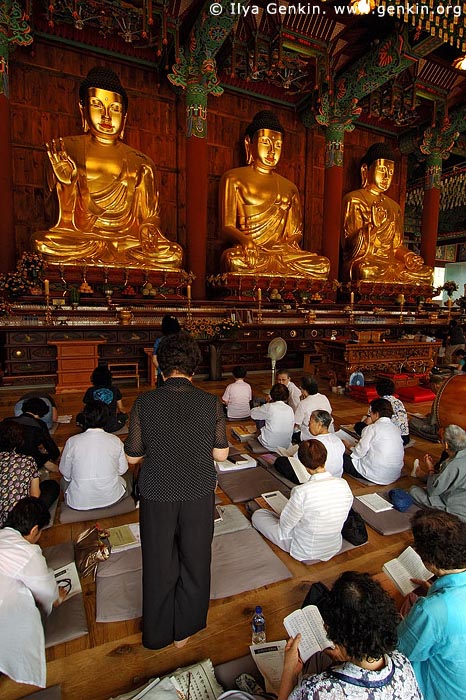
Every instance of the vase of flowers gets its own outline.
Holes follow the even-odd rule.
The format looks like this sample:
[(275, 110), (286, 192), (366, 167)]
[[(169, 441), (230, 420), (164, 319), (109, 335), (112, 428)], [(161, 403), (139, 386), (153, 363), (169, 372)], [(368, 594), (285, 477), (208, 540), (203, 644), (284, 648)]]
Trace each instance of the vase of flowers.
[(224, 318), (220, 320), (197, 318), (191, 318), (184, 326), (185, 330), (189, 332), (197, 339), (209, 340), (209, 379), (213, 381), (219, 381), (222, 377), (221, 355), (222, 345), (220, 341), (229, 337), (233, 337), (241, 326), (239, 321), (229, 318)]

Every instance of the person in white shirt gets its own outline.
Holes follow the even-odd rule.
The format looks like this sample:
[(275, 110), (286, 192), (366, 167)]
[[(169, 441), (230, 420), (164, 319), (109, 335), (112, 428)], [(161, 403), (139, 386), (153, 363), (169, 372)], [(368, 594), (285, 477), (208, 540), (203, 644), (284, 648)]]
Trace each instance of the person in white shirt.
[(67, 596), (65, 590), (57, 587), (53, 572), (49, 569), (38, 543), (42, 530), (49, 522), (50, 516), (49, 511), (39, 498), (27, 497), (19, 501), (10, 512), (0, 533), (0, 671), (18, 683), (24, 683), (42, 687), (46, 687), (46, 665), (44, 632), (38, 605), (48, 614)]
[(301, 390), (295, 383), (291, 381), (289, 372), (286, 370), (281, 370), (277, 373), (276, 382), (282, 384), (287, 388), (289, 393), (289, 397), (287, 402), (290, 407), (294, 410), (295, 412), (299, 404), (301, 397)]
[(392, 413), (392, 406), (388, 400), (379, 398), (372, 401), (370, 405), (369, 413), (372, 422), (363, 429), (360, 441), (352, 449), (351, 455), (344, 454), (344, 472), (357, 478), (364, 478), (377, 484), (384, 485), (390, 484), (399, 479), (403, 467), (404, 455), (404, 447), (399, 428), (391, 421)]
[(289, 396), (288, 390), (284, 384), (277, 383), (272, 388), (270, 394), (270, 401), (259, 407), (256, 407), (251, 410), (251, 418), (256, 421), (257, 427), (261, 429), (258, 439), (265, 448), (272, 451), (278, 447), (282, 447), (286, 449), (290, 447), (294, 424), (294, 413), (292, 408), (286, 403)]
[(310, 440), (313, 436), (309, 429), (310, 418), (312, 411), (319, 410), (327, 411), (330, 415), (332, 412), (332, 408), (328, 399), (324, 394), (319, 393), (317, 383), (309, 376), (303, 376), (301, 380), (301, 392), (303, 397), (295, 410), (295, 431), (300, 433), (300, 440)]
[[(326, 447), (327, 453), (327, 458), (325, 464), (325, 468), (332, 476), (341, 477), (343, 472), (343, 457), (345, 450), (345, 446), (342, 440), (334, 433), (329, 432), (329, 428), (332, 423), (332, 417), (328, 411), (320, 410), (316, 410), (311, 413), (309, 428), (312, 437), (320, 441)], [(274, 465), (275, 469), (289, 480), (296, 484), (301, 483), (292, 466), (287, 456), (281, 456), (276, 459)], [(293, 445), (292, 449), (296, 452), (298, 451), (298, 445)]]
[(346, 520), (353, 501), (352, 491), (344, 479), (334, 477), (324, 469), (327, 453), (325, 446), (317, 440), (310, 440), (300, 444), (298, 452), (299, 459), (311, 475), (309, 481), (293, 488), (289, 500), (279, 517), (269, 510), (259, 509), (252, 514), (252, 524), (264, 536), (299, 561), (316, 560), (326, 561), (338, 553), (342, 545), (341, 530)]
[(222, 402), (227, 406), (227, 418), (230, 420), (241, 420), (249, 418), (250, 414), (250, 403), (252, 399), (252, 390), (250, 384), (244, 381), (248, 371), (242, 366), (235, 366), (232, 371), (235, 382), (228, 385), (222, 397)]
[(124, 445), (118, 436), (105, 432), (104, 427), (108, 418), (108, 407), (101, 402), (95, 401), (86, 404), (83, 412), (85, 432), (71, 437), (66, 442), (60, 462), (60, 471), (63, 477), (61, 484), (68, 506), (77, 510), (87, 510), (106, 507), (114, 504), (130, 494), (132, 487), (132, 480), (124, 450)]

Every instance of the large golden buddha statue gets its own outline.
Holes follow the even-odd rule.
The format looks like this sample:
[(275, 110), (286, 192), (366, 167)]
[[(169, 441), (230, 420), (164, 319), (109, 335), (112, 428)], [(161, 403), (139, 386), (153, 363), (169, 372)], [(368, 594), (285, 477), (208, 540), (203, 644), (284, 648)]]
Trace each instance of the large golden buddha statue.
[(343, 233), (344, 273), (347, 279), (394, 283), (420, 282), (430, 284), (432, 280), (433, 269), (425, 265), (421, 257), (403, 246), (403, 218), (399, 204), (385, 194), (391, 184), (394, 171), (395, 157), (390, 147), (383, 143), (376, 143), (371, 146), (361, 161), (362, 188), (348, 193), (343, 199)]
[(92, 69), (80, 87), (80, 105), (84, 134), (59, 139), (47, 145), (48, 165), (47, 184), (50, 196), (54, 202), (56, 224), (48, 231), (37, 232), (32, 236), (33, 245), (50, 262), (65, 264), (85, 264), (115, 267), (145, 267), (157, 270), (169, 270), (180, 269), (182, 264), (182, 248), (165, 237), (160, 230), (159, 199), (155, 165), (146, 155), (123, 143), (128, 102), (127, 95), (118, 78), (111, 70), (97, 67)]
[(302, 238), (303, 226), (299, 193), (295, 184), (275, 172), (281, 153), (284, 130), (275, 114), (269, 110), (257, 113), (246, 131), (245, 144), (248, 165), (227, 171), (223, 176), (219, 188), (221, 232), (225, 238), (238, 245), (223, 252), (222, 265), (224, 270), (245, 275), (261, 274), (326, 279), (329, 271), (329, 259), (303, 250), (298, 246)]

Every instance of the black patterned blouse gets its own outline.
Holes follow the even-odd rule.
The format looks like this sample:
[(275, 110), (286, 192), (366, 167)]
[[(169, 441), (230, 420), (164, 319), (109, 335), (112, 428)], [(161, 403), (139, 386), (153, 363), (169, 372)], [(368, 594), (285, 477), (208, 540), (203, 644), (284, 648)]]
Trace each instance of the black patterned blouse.
[(187, 379), (179, 377), (171, 377), (159, 388), (141, 394), (136, 400), (131, 413), (129, 432), (125, 445), (126, 454), (133, 457), (145, 456), (139, 476), (139, 490), (143, 498), (162, 502), (195, 500), (203, 497), (215, 489), (216, 479), (212, 449), (228, 447), (225, 426), (225, 417), (219, 398), (196, 387)]
[(0, 452), (0, 526), (2, 526), (9, 512), (18, 501), (23, 498), (29, 496), (30, 490), (30, 483), (33, 478), (38, 478), (39, 474), (37, 466), (33, 457), (18, 454), (14, 451), (10, 452)]

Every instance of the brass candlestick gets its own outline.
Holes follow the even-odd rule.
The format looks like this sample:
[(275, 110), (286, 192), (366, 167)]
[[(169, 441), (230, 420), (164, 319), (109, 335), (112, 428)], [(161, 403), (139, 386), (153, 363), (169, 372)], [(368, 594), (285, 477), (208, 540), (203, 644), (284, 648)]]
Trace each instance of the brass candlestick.
[(45, 325), (54, 325), (52, 315), (52, 308), (50, 304), (50, 296), (48, 293), (46, 296), (46, 300), (45, 321)]
[(257, 292), (258, 310), (257, 319), (258, 323), (262, 323), (263, 318), (262, 313), (262, 292), (261, 288), (258, 288)]

